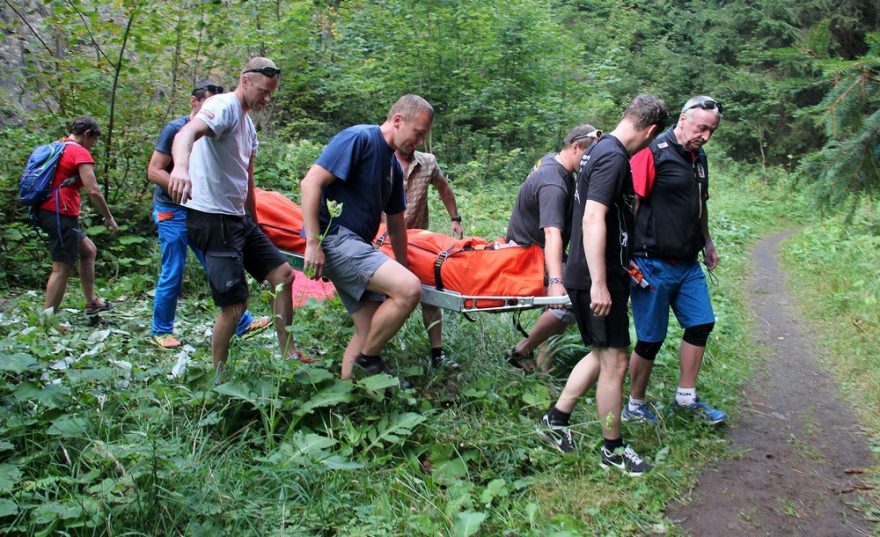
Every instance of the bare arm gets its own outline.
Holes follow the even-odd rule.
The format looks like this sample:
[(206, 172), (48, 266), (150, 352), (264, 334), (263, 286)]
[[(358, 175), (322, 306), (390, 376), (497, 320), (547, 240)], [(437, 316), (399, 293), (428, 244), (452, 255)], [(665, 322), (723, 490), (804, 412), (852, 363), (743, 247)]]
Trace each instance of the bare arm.
[(185, 125), (175, 136), (172, 147), (172, 158), (174, 162), (174, 167), (170, 175), (167, 191), (174, 202), (180, 204), (191, 199), (191, 181), (189, 175), (189, 159), (194, 143), (200, 138), (212, 132), (208, 125), (198, 118), (194, 118)]
[(82, 181), (87, 194), (92, 204), (103, 216), (105, 226), (113, 233), (118, 232), (118, 227), (101, 192), (95, 176), (93, 164), (80, 164), (78, 167), (78, 173)]
[(403, 212), (393, 215), (386, 215), (386, 224), (392, 248), (396, 261), (408, 269), (408, 238), (406, 230), (405, 217)]
[(148, 180), (167, 191), (170, 178), (170, 173), (166, 171), (168, 167), (172, 162), (171, 155), (166, 154), (158, 151), (154, 151), (150, 159), (148, 166)]
[(583, 244), (590, 277), (592, 283), (591, 292), (591, 305), (594, 315), (601, 317), (607, 316), (610, 312), (611, 306), (611, 297), (608, 291), (605, 261), (606, 239), (606, 228), (605, 217), (608, 211), (608, 207), (592, 200), (587, 200), (582, 222), (583, 228)]
[(563, 296), (567, 294), (563, 284), (552, 280), (557, 279), (561, 280), (562, 276), (562, 265), (563, 243), (561, 231), (555, 227), (544, 227), (544, 234), (545, 241), (544, 250), (545, 269), (548, 277), (551, 281), (548, 285), (548, 296)]
[[(433, 182), (443, 203), (451, 219), (452, 218), (460, 215), (458, 211), (455, 195), (446, 179), (441, 175), (438, 180)], [(451, 233), (452, 237), (463, 238), (463, 230), (460, 222), (451, 222)]]
[(320, 205), (322, 192), (324, 188), (336, 179), (328, 170), (315, 163), (309, 170), (301, 182), (301, 205), (303, 216), (303, 224), (306, 237), (306, 247), (304, 257), (304, 273), (313, 279), (319, 279), (323, 274), (324, 256), (321, 246), (321, 236), (322, 232), (319, 228)]

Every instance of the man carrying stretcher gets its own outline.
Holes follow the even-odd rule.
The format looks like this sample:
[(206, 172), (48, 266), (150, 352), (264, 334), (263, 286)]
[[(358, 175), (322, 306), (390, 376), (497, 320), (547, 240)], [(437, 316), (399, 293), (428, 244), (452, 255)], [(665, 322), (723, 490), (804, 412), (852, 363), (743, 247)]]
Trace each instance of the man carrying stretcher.
[[(304, 257), (304, 272), (314, 279), (324, 276), (332, 281), (355, 326), (355, 331), (343, 355), (341, 378), (351, 378), (353, 366), (366, 375), (394, 372), (381, 357), (382, 348), (395, 335), (419, 302), (422, 282), (407, 269), (407, 240), (404, 212), (406, 207), (402, 170), (394, 152), (412, 153), (432, 127), (434, 112), (427, 100), (415, 95), (404, 95), (391, 108), (383, 125), (359, 125), (347, 128), (333, 137), (301, 182), (303, 218), (306, 247)], [(377, 232), (384, 211), (395, 260), (372, 248), (371, 242)], [(332, 219), (327, 206), (327, 200), (342, 204), (341, 215)], [(408, 383), (401, 379), (401, 388), (408, 389)]]

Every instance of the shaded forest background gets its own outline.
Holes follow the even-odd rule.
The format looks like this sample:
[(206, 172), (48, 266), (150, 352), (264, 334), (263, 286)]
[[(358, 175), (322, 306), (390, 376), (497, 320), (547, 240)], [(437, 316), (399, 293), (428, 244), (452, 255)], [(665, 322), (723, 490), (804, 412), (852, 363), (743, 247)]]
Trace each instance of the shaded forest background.
[[(629, 99), (644, 91), (662, 96), (674, 111), (693, 94), (710, 94), (725, 104), (724, 122), (712, 144), (713, 158), (763, 170), (769, 182), (777, 169), (799, 173), (803, 187), (812, 188), (824, 208), (876, 199), (880, 187), (877, 164), (880, 159), (880, 36), (880, 9), (871, 0), (685, 1), (510, 0), (344, 1), (89, 1), (5, 2), (0, 7), (4, 34), (0, 142), (3, 153), (0, 211), (3, 257), (0, 275), (6, 285), (37, 283), (43, 270), (22, 270), (42, 248), (25, 226), (25, 211), (15, 203), (18, 174), (32, 147), (63, 135), (71, 118), (84, 114), (96, 116), (105, 133), (96, 151), (98, 177), (113, 210), (128, 235), (150, 237), (151, 187), (144, 169), (163, 123), (186, 112), (193, 81), (209, 76), (231, 89), (247, 56), (268, 55), (284, 70), (273, 105), (255, 117), (262, 143), (257, 162), (257, 186), (279, 189), (298, 200), (298, 181), (328, 139), (340, 129), (355, 123), (380, 123), (390, 104), (402, 93), (421, 93), (439, 112), (428, 144), (453, 182), (472, 186), (523, 179), (537, 156), (556, 148), (567, 129), (583, 121), (611, 130)], [(123, 261), (116, 269), (136, 268), (136, 257), (121, 250), (141, 246), (132, 236), (116, 252)]]

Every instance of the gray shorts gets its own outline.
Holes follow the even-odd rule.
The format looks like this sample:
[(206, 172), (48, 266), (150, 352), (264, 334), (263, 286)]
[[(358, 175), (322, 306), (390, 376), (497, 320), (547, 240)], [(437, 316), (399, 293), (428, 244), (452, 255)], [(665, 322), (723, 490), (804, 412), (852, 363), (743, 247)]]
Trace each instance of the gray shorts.
[(321, 245), (325, 258), (324, 275), (332, 281), (346, 310), (351, 314), (359, 310), (365, 300), (380, 302), (385, 301), (386, 295), (366, 290), (370, 279), (385, 262), (390, 261), (389, 257), (374, 248), (353, 232), (339, 225), (335, 234), (326, 236)]
[(563, 308), (553, 309), (549, 309), (549, 310), (554, 318), (555, 319), (562, 322), (567, 325), (575, 324), (576, 320), (575, 316), (573, 312), (570, 307), (565, 307)]

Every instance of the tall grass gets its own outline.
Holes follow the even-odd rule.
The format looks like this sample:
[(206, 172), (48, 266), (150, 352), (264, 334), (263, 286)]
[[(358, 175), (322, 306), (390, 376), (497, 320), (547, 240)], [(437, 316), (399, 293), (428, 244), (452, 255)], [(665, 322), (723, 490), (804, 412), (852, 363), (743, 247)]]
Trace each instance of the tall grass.
[[(635, 480), (601, 471), (595, 452), (600, 429), (589, 395), (572, 416), (580, 454), (562, 457), (540, 443), (533, 432), (538, 419), (560, 391), (567, 369), (585, 350), (574, 334), (557, 340), (560, 367), (551, 375), (524, 375), (507, 367), (500, 354), (518, 338), (509, 315), (474, 315), (473, 322), (455, 313), (444, 313), (444, 346), (463, 365), (459, 373), (432, 370), (420, 315), (414, 315), (385, 350), (388, 358), (416, 384), (415, 393), (385, 392), (394, 379), (372, 377), (355, 383), (336, 379), (340, 356), (352, 328), (338, 301), (310, 305), (296, 312), (293, 330), (300, 345), (324, 359), (321, 365), (305, 367), (279, 360), (271, 332), (234, 344), (228, 368), (219, 381), (210, 370), (210, 351), (203, 336), (215, 313), (203, 284), (190, 285), (178, 313), (179, 336), (190, 343), (190, 365), (182, 377), (168, 378), (179, 355), (148, 345), (150, 302), (143, 285), (124, 281), (100, 282), (105, 297), (125, 299), (104, 326), (88, 327), (75, 309), (49, 319), (39, 313), (40, 292), (7, 297), (0, 317), (0, 519), (10, 535), (43, 535), (62, 530), (72, 535), (346, 535), (635, 535), (671, 531), (661, 509), (685, 491), (704, 462), (725, 455), (725, 432), (671, 415), (667, 409), (678, 374), (676, 351), (679, 333), (671, 333), (660, 355), (649, 392), (665, 417), (658, 428), (627, 426), (624, 435), (658, 466), (646, 479)], [(699, 383), (702, 396), (735, 414), (740, 386), (754, 361), (742, 289), (750, 243), (793, 213), (790, 194), (782, 178), (773, 189), (719, 158), (710, 206), (713, 232), (722, 260), (712, 292), (718, 318)], [(509, 181), (472, 192), (456, 184), (467, 232), (493, 238), (503, 234), (518, 185)], [(269, 310), (270, 292), (255, 290), (250, 308), (258, 314)], [(434, 229), (446, 232), (443, 208), (433, 199)], [(67, 304), (81, 300), (72, 282)], [(538, 314), (524, 315), (527, 327)], [(155, 277), (149, 267), (142, 278)]]

